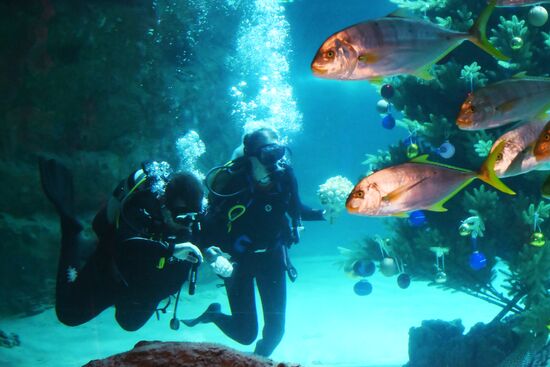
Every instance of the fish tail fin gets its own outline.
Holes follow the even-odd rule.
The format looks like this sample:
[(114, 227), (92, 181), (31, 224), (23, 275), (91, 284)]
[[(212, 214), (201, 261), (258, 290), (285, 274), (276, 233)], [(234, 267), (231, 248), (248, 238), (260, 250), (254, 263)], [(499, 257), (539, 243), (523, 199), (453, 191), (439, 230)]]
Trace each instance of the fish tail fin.
[(483, 50), (491, 55), (497, 59), (505, 61), (510, 59), (510, 58), (494, 47), (488, 40), (486, 36), (486, 29), (487, 23), (496, 5), (496, 0), (490, 0), (489, 4), (485, 8), (477, 19), (474, 24), (469, 31), (470, 36), (469, 40), (475, 44)]
[(497, 157), (501, 154), (504, 149), (506, 141), (501, 141), (497, 146), (490, 154), (483, 164), (477, 177), (486, 183), (503, 192), (511, 195), (515, 195), (515, 192), (505, 185), (496, 175), (494, 171), (494, 167)]

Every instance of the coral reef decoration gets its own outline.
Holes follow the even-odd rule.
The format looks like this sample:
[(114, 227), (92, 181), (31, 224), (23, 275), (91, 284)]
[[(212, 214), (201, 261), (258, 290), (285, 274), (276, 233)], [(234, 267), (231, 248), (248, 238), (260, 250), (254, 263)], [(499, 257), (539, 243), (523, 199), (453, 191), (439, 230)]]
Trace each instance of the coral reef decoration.
[(277, 362), (254, 355), (243, 353), (222, 345), (207, 343), (175, 342), (141, 341), (136, 344), (132, 350), (100, 360), (94, 360), (85, 365), (85, 367), (107, 367), (122, 366), (133, 367), (188, 366), (201, 367), (224, 366), (259, 367), (299, 367), (299, 364)]
[(476, 367), (499, 366), (508, 354), (514, 351), (520, 340), (519, 336), (513, 332), (511, 326), (498, 323), (488, 324), (477, 323), (465, 336), (463, 326), (460, 320), (449, 322), (438, 320), (428, 320), (422, 322), (422, 326), (411, 328), (409, 332), (409, 361), (406, 367), (449, 366), (461, 366)]
[(327, 211), (326, 215), (330, 223), (333, 223), (334, 219), (339, 216), (344, 208), (347, 197), (353, 188), (352, 182), (346, 178), (338, 175), (330, 178), (324, 183), (319, 186), (317, 193), (321, 204), (325, 207)]

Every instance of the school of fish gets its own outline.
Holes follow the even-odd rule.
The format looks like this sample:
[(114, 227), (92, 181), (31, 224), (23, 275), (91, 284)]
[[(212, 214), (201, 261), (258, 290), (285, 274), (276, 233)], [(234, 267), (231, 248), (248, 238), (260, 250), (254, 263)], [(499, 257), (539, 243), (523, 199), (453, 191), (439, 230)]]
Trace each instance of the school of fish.
[[(477, 178), (507, 194), (516, 194), (499, 179), (523, 174), (535, 170), (550, 170), (550, 78), (525, 75), (521, 73), (508, 79), (497, 82), (471, 92), (462, 104), (456, 120), (457, 127), (462, 130), (482, 130), (499, 128), (516, 122), (514, 127), (499, 137), (493, 144), (487, 158), (478, 172), (429, 161), (426, 155), (417, 157), (406, 163), (392, 166), (375, 172), (361, 179), (348, 196), (346, 207), (349, 213), (370, 216), (405, 216), (416, 210), (445, 211), (444, 204), (470, 183)], [(425, 79), (432, 79), (430, 72), (431, 67), (467, 39), (498, 60), (510, 59), (489, 43), (486, 37), (486, 25), (495, 7), (521, 7), (550, 2), (527, 0), (490, 0), (473, 25), (467, 33), (451, 31), (424, 20), (411, 18), (394, 13), (385, 17), (356, 24), (335, 33), (326, 39), (318, 50), (311, 64), (312, 74), (323, 79), (380, 81), (384, 78), (399, 75), (412, 75)], [(550, 176), (541, 189), (542, 195), (550, 198)]]

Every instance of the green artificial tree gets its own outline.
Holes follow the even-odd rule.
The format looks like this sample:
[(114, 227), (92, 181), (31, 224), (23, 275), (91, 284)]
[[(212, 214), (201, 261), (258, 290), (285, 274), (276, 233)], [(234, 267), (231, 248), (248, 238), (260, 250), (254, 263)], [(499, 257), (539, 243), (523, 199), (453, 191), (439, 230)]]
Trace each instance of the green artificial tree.
[[(376, 235), (361, 242), (353, 249), (342, 249), (344, 270), (352, 273), (358, 261), (382, 261), (386, 256), (395, 258), (405, 266), (400, 268), (414, 279), (431, 281), (432, 285), (448, 290), (464, 292), (502, 307), (502, 312), (495, 316), (494, 322), (512, 324), (515, 331), (524, 336), (535, 335), (546, 340), (550, 321), (550, 243), (545, 239), (550, 237), (549, 207), (541, 196), (540, 189), (546, 174), (542, 172), (533, 172), (504, 180), (517, 194), (511, 197), (481, 183), (474, 183), (445, 204), (448, 211), (444, 213), (425, 212), (427, 222), (420, 226), (412, 225), (406, 218), (390, 218), (385, 221), (387, 237), (382, 243)], [(365, 174), (406, 161), (418, 154), (431, 154), (429, 159), (476, 171), (485, 159), (494, 141), (505, 132), (509, 130), (510, 126), (478, 132), (462, 131), (454, 123), (462, 104), (468, 93), (488, 84), (509, 78), (520, 71), (533, 76), (545, 76), (549, 71), (550, 59), (549, 22), (541, 27), (532, 26), (526, 20), (530, 7), (509, 9), (497, 8), (490, 19), (487, 32), (491, 42), (511, 58), (508, 62), (497, 61), (467, 42), (435, 65), (432, 70), (433, 80), (424, 80), (411, 76), (398, 76), (385, 79), (384, 83), (394, 86), (395, 94), (390, 101), (402, 115), (396, 126), (407, 129), (412, 138), (394, 144), (377, 154), (367, 153)], [(422, 18), (457, 31), (467, 31), (487, 2), (474, 0), (390, 0)], [(498, 291), (493, 284), (498, 271), (494, 268), (500, 258), (509, 268), (500, 275), (505, 277), (506, 291)], [(444, 159), (436, 154), (438, 147), (447, 140), (457, 149), (452, 159)], [(472, 217), (482, 222), (485, 229), (474, 234), (467, 226)], [(470, 259), (475, 249), (485, 255), (485, 267)], [(444, 256), (445, 270), (440, 264)], [(416, 144), (415, 149), (410, 148), (411, 143)]]

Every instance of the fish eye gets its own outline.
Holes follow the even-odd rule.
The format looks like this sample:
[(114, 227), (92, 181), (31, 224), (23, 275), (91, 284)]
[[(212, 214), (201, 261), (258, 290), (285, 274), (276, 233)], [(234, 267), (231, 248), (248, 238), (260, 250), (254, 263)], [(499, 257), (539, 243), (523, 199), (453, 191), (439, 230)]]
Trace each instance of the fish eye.
[(547, 132), (544, 136), (544, 140), (547, 141), (549, 141), (550, 139), (550, 134), (548, 133)]
[(503, 154), (501, 153), (499, 153), (496, 158), (497, 161), (501, 161), (503, 158)]
[(326, 52), (325, 56), (328, 58), (333, 58), (335, 56), (335, 52), (332, 50), (330, 50)]
[(470, 108), (471, 112), (475, 112), (476, 109), (474, 105), (471, 105)]
[(353, 193), (353, 198), (358, 198), (360, 199), (364, 198), (364, 191), (362, 190), (358, 190)]

